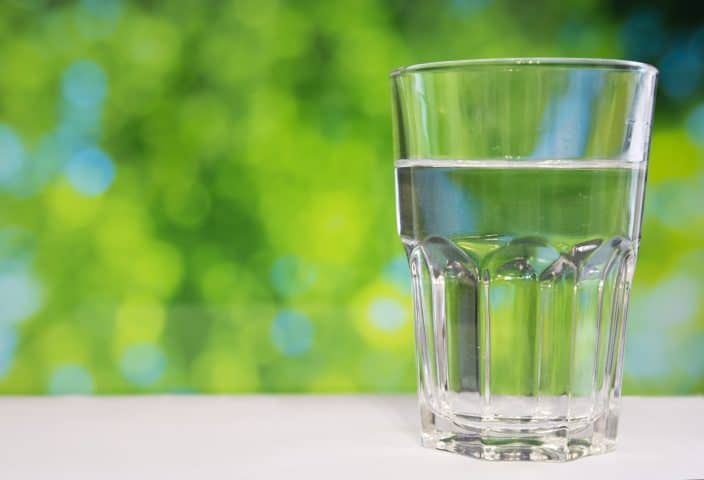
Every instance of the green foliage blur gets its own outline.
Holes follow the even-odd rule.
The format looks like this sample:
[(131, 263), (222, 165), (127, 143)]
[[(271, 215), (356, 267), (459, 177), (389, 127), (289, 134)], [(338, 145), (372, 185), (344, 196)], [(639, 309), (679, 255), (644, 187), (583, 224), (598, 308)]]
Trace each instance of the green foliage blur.
[(322, 1), (230, 0), (206, 3), (193, 0), (126, 2), (116, 0), (32, 1), (0, 3), (0, 340), (0, 393), (278, 392), (414, 391), (415, 369), (409, 279), (395, 223), (389, 71), (403, 64), (462, 58), (533, 56), (626, 57), (651, 61), (662, 69), (641, 249), (631, 308), (624, 391), (629, 394), (704, 392), (704, 200), (704, 22), (681, 26), (656, 9), (635, 6), (623, 12), (597, 0), (523, 2), (502, 0), (452, 0), (432, 2), (391, 0)]

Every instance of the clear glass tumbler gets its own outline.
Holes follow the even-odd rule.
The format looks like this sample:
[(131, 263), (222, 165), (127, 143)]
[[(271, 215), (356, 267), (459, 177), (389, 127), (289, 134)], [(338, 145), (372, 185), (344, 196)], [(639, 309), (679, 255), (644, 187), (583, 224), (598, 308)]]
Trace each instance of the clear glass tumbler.
[(638, 248), (657, 69), (630, 61), (575, 59), (501, 59), (432, 63), (401, 68), (391, 73), (396, 151), (397, 222), (412, 272), (422, 441), (427, 446), (490, 460), (568, 460), (613, 449), (616, 439), (628, 299)]

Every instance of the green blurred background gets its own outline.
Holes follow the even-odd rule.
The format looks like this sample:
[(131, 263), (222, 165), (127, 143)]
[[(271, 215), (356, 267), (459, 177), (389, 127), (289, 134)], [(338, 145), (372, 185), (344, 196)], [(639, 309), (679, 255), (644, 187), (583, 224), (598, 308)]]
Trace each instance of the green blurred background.
[(633, 294), (625, 368), (625, 394), (704, 394), (704, 7), (682, 1), (616, 2), (589, 0), (300, 1), (244, 0), (209, 2), (190, 0), (129, 2), (117, 0), (50, 1), (37, 0), (0, 3), (0, 392), (17, 393), (413, 391), (416, 387), (408, 272), (395, 229), (393, 163), (388, 72), (399, 65), (435, 60), (506, 56), (564, 56), (628, 58), (649, 61), (661, 69), (641, 251)]

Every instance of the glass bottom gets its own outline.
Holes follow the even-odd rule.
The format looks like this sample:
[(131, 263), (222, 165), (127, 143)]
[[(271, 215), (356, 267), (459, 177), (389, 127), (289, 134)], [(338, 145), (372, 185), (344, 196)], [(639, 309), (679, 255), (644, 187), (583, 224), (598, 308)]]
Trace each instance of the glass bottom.
[(549, 421), (521, 425), (496, 421), (469, 420), (462, 418), (448, 418), (433, 413), (426, 406), (421, 406), (422, 430), (422, 446), (490, 461), (528, 461), (565, 462), (586, 456), (604, 453), (614, 450), (617, 418), (612, 411), (596, 418), (556, 422)]

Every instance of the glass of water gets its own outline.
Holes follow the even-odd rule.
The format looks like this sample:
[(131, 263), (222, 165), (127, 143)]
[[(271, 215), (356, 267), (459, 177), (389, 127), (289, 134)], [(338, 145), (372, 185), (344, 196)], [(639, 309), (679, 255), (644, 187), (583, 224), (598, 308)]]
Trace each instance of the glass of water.
[(491, 460), (569, 460), (614, 449), (616, 439), (628, 301), (638, 249), (657, 69), (643, 63), (609, 60), (535, 58), (458, 61), (415, 65), (391, 73), (396, 151), (397, 222), (412, 274), (422, 442), (426, 446)]

